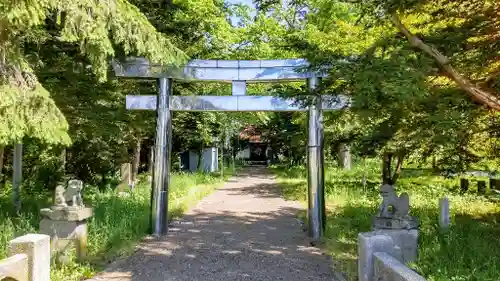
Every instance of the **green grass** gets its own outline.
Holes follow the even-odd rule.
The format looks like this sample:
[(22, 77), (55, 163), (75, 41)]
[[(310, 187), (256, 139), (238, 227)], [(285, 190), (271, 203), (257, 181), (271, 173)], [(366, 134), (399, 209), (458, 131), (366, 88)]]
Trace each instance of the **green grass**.
[[(125, 197), (118, 196), (116, 192), (110, 190), (100, 193), (96, 187), (85, 187), (84, 196), (86, 205), (94, 207), (94, 216), (89, 220), (88, 253), (88, 260), (83, 263), (78, 263), (74, 260), (65, 266), (53, 264), (51, 268), (51, 279), (56, 280), (74, 281), (89, 278), (102, 269), (111, 261), (119, 257), (130, 255), (134, 250), (134, 246), (146, 236), (149, 228), (150, 198), (150, 186), (142, 175), (142, 179), (130, 195)], [(36, 233), (38, 229), (39, 217), (39, 209), (50, 205), (50, 194), (23, 194), (23, 209), (20, 217), (12, 217), (9, 212), (12, 208), (10, 201), (10, 189), (0, 191), (0, 248), (0, 259), (6, 258), (6, 247), (9, 240), (27, 233)], [(190, 207), (194, 205), (202, 198), (209, 194), (222, 184), (225, 179), (230, 178), (232, 169), (227, 169), (222, 180), (219, 174), (185, 173), (177, 173), (172, 176), (169, 195), (169, 218), (179, 217)]]
[[(458, 280), (500, 280), (500, 256), (497, 252), (500, 247), (500, 205), (483, 196), (477, 196), (473, 190), (463, 195), (459, 194), (459, 179), (448, 179), (433, 175), (427, 170), (408, 169), (404, 171), (397, 185), (398, 192), (409, 192), (412, 214), (418, 217), (421, 223), (420, 232), (418, 261), (410, 266), (430, 281)], [(357, 233), (370, 231), (372, 217), (376, 212), (380, 200), (377, 190), (380, 180), (379, 162), (371, 161), (366, 164), (367, 186), (362, 186), (363, 167), (357, 166), (349, 171), (333, 168), (326, 169), (325, 176), (326, 203), (328, 212), (325, 245), (334, 258), (335, 270), (345, 273), (349, 280), (357, 280)], [(280, 181), (285, 198), (292, 199), (306, 200), (307, 183), (305, 169), (301, 167), (286, 168), (282, 167), (273, 167)], [(441, 232), (438, 227), (438, 199), (446, 195), (450, 200), (452, 224), (448, 232)], [(472, 183), (471, 190), (477, 185)]]

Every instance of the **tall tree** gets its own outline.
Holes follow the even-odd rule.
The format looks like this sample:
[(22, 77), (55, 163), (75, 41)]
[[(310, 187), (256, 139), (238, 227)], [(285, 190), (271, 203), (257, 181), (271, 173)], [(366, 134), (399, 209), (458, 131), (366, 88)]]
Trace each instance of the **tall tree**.
[[(287, 45), (300, 55), (307, 58), (317, 66), (328, 65), (331, 69), (329, 77), (320, 89), (321, 93), (349, 95), (352, 100), (352, 108), (347, 112), (325, 120), (325, 129), (340, 137), (349, 130), (356, 149), (364, 154), (378, 153), (392, 157), (408, 159), (413, 154), (420, 154), (420, 158), (438, 154), (440, 158), (462, 170), (468, 165), (458, 165), (479, 159), (471, 155), (480, 153), (476, 147), (472, 152), (473, 140), (483, 135), (485, 130), (491, 133), (497, 130), (486, 122), (488, 113), (474, 105), (472, 101), (495, 107), (493, 103), (472, 93), (475, 89), (488, 86), (489, 101), (494, 101), (494, 90), (499, 87), (496, 76), (498, 45), (494, 43), (497, 19), (495, 15), (487, 17), (499, 5), (491, 2), (479, 4), (475, 1), (462, 2), (445, 0), (438, 3), (427, 1), (339, 1), (309, 0), (300, 2), (306, 5), (308, 11), (301, 26), (289, 28), (285, 38)], [(399, 19), (424, 42), (448, 57), (456, 72), (472, 82), (474, 88), (464, 87), (451, 73), (430, 54), (408, 43), (408, 38), (394, 22), (394, 11), (398, 12)], [(341, 126), (337, 129), (332, 129), (339, 124), (352, 123), (353, 113), (359, 126)], [(472, 16), (466, 19), (459, 18), (465, 9)], [(453, 138), (446, 142), (446, 136)], [(458, 161), (452, 159), (459, 155)]]
[(112, 0), (96, 2), (82, 1), (61, 2), (56, 0), (38, 1), (4, 1), (0, 4), (0, 84), (2, 96), (0, 103), (0, 144), (4, 145), (18, 141), (25, 136), (35, 137), (44, 141), (68, 144), (69, 140), (67, 133), (67, 123), (43, 86), (39, 84), (33, 70), (33, 66), (43, 63), (35, 54), (26, 53), (23, 48), (27, 43), (41, 46), (49, 40), (61, 44), (75, 44), (79, 47), (78, 52), (87, 58), (92, 71), (101, 80), (105, 79), (109, 57), (115, 55), (117, 49), (125, 54), (146, 56), (155, 61), (166, 63), (179, 63), (184, 57), (183, 53), (171, 44), (168, 38), (157, 32), (137, 8), (125, 0)]

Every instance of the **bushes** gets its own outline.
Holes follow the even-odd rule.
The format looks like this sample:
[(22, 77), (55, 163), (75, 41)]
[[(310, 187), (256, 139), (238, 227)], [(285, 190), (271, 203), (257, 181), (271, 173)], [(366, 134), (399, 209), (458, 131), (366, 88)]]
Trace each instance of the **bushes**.
[[(94, 207), (94, 215), (89, 222), (88, 251), (88, 261), (83, 264), (72, 262), (66, 266), (52, 265), (52, 279), (68, 281), (91, 277), (96, 271), (101, 269), (110, 261), (117, 257), (131, 254), (133, 247), (148, 233), (150, 208), (150, 186), (142, 175), (142, 180), (129, 195), (121, 197), (111, 190), (100, 192), (97, 187), (85, 186), (84, 197), (86, 205)], [(37, 231), (39, 220), (39, 209), (50, 205), (51, 197), (49, 193), (32, 194), (23, 194), (23, 209), (19, 218), (12, 217), (9, 211), (11, 207), (10, 189), (5, 189), (0, 195), (1, 206), (0, 213), (0, 260), (6, 256), (6, 246), (9, 240), (24, 234)], [(179, 173), (172, 176), (169, 195), (169, 214), (171, 218), (180, 215), (199, 200), (214, 190), (223, 180), (218, 174), (186, 173)], [(227, 170), (224, 178), (228, 178), (231, 173)]]
[[(500, 233), (500, 206), (485, 197), (469, 193), (464, 195), (458, 194), (459, 178), (449, 179), (433, 175), (430, 171), (417, 169), (406, 169), (403, 173), (397, 185), (398, 192), (407, 191), (410, 195), (411, 213), (420, 219), (419, 260), (411, 267), (431, 281), (458, 280), (500, 280), (500, 273), (496, 268), (500, 267), (500, 257), (496, 252), (500, 245), (498, 237)], [(371, 231), (371, 222), (380, 201), (377, 189), (380, 181), (380, 174), (377, 163), (369, 161), (365, 169), (367, 181), (366, 188), (362, 184), (362, 167), (356, 166), (350, 171), (333, 168), (325, 169), (325, 185), (327, 202), (327, 227), (325, 237), (326, 246), (334, 258), (335, 269), (348, 274), (350, 280), (357, 280), (357, 233)], [(287, 169), (275, 167), (281, 182), (284, 194), (288, 198), (306, 199), (307, 185), (304, 168)], [(438, 229), (438, 199), (445, 195), (449, 197), (452, 217), (452, 224), (448, 232), (444, 233)], [(303, 173), (296, 172), (302, 169)]]

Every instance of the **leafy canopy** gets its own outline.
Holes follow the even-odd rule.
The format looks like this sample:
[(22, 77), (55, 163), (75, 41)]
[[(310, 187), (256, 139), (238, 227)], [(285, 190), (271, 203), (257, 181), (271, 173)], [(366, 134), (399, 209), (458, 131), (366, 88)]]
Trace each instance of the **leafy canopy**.
[(38, 138), (46, 142), (68, 144), (70, 140), (66, 132), (68, 125), (63, 116), (50, 97), (49, 93), (38, 82), (32, 67), (44, 63), (35, 55), (25, 54), (23, 47), (27, 44), (41, 45), (48, 41), (54, 41), (63, 44), (77, 44), (80, 54), (86, 58), (93, 73), (102, 81), (106, 78), (109, 58), (118, 54), (143, 56), (163, 64), (177, 64), (185, 59), (184, 53), (174, 46), (166, 36), (156, 31), (143, 14), (126, 0), (111, 0), (99, 1), (83, 0), (69, 1), (47, 0), (36, 1), (26, 0), (1, 0), (0, 6), (0, 146), (20, 141), (24, 135)]

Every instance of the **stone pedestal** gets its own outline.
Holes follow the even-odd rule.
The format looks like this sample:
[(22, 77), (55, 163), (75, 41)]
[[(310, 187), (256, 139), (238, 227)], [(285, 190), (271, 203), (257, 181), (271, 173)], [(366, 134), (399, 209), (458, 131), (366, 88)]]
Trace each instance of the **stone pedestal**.
[(404, 218), (393, 218), (395, 217), (390, 218), (378, 216), (375, 216), (373, 222), (373, 230), (392, 229), (390, 230), (399, 229), (406, 229), (408, 230), (413, 229), (417, 229), (418, 227), (418, 220), (416, 217), (408, 216)]
[(92, 208), (78, 207), (72, 207), (56, 208), (44, 209), (41, 210), (42, 219), (40, 223), (40, 232), (49, 235), (51, 238), (51, 249), (53, 254), (60, 256), (59, 259), (60, 262), (66, 262), (67, 255), (72, 245), (76, 246), (77, 259), (82, 260), (86, 259), (87, 250), (87, 221), (92, 215)]
[(373, 233), (377, 235), (387, 235), (393, 239), (396, 248), (400, 253), (400, 257), (397, 258), (403, 262), (416, 261), (418, 250), (418, 220), (416, 217), (408, 216), (401, 218), (388, 218), (376, 216), (373, 222)]

